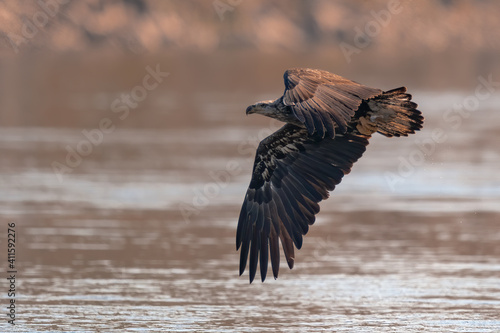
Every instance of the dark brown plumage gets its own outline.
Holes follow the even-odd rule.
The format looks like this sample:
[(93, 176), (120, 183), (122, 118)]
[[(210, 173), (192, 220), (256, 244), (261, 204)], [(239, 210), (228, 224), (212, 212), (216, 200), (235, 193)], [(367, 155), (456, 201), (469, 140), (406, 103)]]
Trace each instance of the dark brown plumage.
[(279, 246), (280, 240), (289, 268), (293, 267), (295, 258), (294, 247), (301, 249), (303, 237), (314, 222), (319, 209), (319, 202), (326, 199), (345, 174), (349, 173), (353, 164), (363, 155), (372, 133), (378, 132), (386, 136), (406, 136), (422, 128), (423, 118), (404, 87), (385, 92), (362, 85), (325, 71), (308, 69), (290, 69), (284, 73), (285, 89), (283, 96), (273, 101), (264, 101), (248, 107), (246, 113), (257, 113), (286, 122), (282, 128), (262, 141), (257, 150), (251, 181), (242, 206), (237, 229), (236, 244), (240, 252), (240, 275), (244, 272), (249, 256), (250, 282), (254, 279), (259, 261), (262, 282), (266, 278), (269, 255), (274, 278), (278, 276), (280, 259)]

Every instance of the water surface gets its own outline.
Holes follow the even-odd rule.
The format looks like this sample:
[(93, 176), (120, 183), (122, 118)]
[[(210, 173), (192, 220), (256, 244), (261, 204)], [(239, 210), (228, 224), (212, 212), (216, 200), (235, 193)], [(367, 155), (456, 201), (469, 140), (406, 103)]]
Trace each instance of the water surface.
[[(238, 254), (235, 250), (235, 230), (239, 210), (249, 179), (256, 143), (278, 125), (266, 120), (247, 120), (234, 103), (224, 102), (225, 96), (204, 96), (198, 107), (205, 120), (181, 127), (174, 119), (162, 129), (117, 128), (72, 170), (58, 178), (51, 165), (54, 161), (65, 163), (67, 146), (76, 147), (82, 140), (81, 128), (8, 127), (0, 130), (0, 210), (3, 245), (8, 222), (16, 222), (18, 278), (16, 330), (23, 331), (131, 331), (270, 332), (279, 331), (308, 332), (327, 331), (350, 332), (498, 332), (500, 328), (500, 227), (500, 153), (498, 149), (500, 115), (488, 101), (456, 129), (442, 117), (446, 106), (467, 96), (454, 94), (431, 95), (415, 94), (427, 119), (425, 130), (409, 138), (390, 139), (374, 136), (366, 153), (322, 206), (317, 221), (305, 238), (303, 248), (297, 252), (294, 270), (281, 266), (279, 279), (249, 284), (247, 275), (238, 278)], [(433, 129), (441, 129), (447, 136), (419, 159), (422, 143), (431, 138)], [(1, 331), (12, 330), (5, 320), (0, 323)]]

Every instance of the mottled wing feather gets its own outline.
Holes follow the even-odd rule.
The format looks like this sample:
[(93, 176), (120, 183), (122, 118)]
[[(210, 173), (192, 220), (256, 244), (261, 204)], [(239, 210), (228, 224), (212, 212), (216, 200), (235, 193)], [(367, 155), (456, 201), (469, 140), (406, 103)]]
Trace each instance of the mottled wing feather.
[(319, 211), (318, 202), (328, 197), (328, 191), (332, 191), (345, 174), (349, 173), (354, 162), (360, 158), (368, 143), (368, 137), (349, 133), (338, 134), (333, 138), (322, 138), (317, 135), (310, 136), (305, 128), (288, 124), (261, 142), (257, 150), (252, 178), (243, 203), (238, 223), (236, 241), (237, 249), (241, 248), (240, 257), (240, 276), (244, 271), (249, 257), (250, 281), (254, 280), (259, 259), (262, 282), (267, 275), (268, 258), (270, 254), (273, 274), (276, 279), (279, 269), (279, 238), (282, 244), (289, 268), (293, 268), (294, 258), (294, 244), (299, 250), (302, 245), (302, 236), (306, 234), (315, 220), (315, 216)]
[(322, 138), (325, 134), (330, 138), (334, 137), (336, 130), (341, 133), (345, 133), (347, 129), (347, 125), (363, 100), (380, 95), (383, 91), (362, 85), (326, 71), (297, 68), (288, 70), (284, 73), (285, 91), (283, 97), (283, 103), (292, 108), (294, 114), (298, 120), (305, 124), (310, 135), (316, 132)]

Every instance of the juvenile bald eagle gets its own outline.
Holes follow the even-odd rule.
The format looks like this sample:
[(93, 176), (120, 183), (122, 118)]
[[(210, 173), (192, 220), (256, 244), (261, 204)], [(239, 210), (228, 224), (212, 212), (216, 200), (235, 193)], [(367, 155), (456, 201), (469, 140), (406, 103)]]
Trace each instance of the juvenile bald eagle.
[(424, 119), (404, 87), (386, 91), (365, 86), (326, 71), (296, 68), (288, 70), (284, 73), (285, 90), (283, 96), (273, 101), (265, 101), (249, 106), (246, 110), (246, 114), (258, 113), (285, 122), (283, 127), (260, 142), (256, 155), (251, 181), (242, 206), (237, 229), (236, 241), (237, 251), (241, 246), (239, 273), (243, 274), (249, 257), (250, 282), (254, 280), (259, 259), (261, 278), (264, 282), (267, 273), (269, 253), (274, 277), (278, 277), (280, 256), (279, 245), (280, 239), (289, 268), (294, 268), (294, 245), (299, 250), (302, 245), (302, 236), (306, 234), (320, 209), (318, 203), (326, 199), (345, 174), (349, 173), (353, 164), (362, 156), (372, 134), (376, 132), (388, 137), (406, 136), (420, 129)]

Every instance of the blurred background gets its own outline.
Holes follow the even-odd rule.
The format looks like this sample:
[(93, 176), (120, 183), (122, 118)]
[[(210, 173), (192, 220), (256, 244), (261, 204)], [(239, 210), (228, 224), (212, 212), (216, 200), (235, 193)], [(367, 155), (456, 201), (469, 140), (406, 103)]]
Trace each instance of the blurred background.
[[(389, 88), (400, 84), (425, 91), (446, 90), (471, 90), (475, 88), (478, 75), (498, 77), (500, 43), (497, 37), (500, 6), (494, 1), (250, 1), (68, 1), (45, 1), (4, 2), (0, 4), (0, 20), (2, 62), (1, 97), (3, 107), (0, 122), (6, 126), (65, 126), (76, 127), (90, 125), (120, 92), (131, 88), (141, 80), (146, 65), (161, 64), (162, 69), (172, 74), (139, 108), (149, 110), (144, 116), (124, 123), (124, 127), (157, 127), (173, 119), (172, 114), (191, 122), (196, 110), (193, 96), (222, 94), (230, 97), (250, 90), (274, 96), (282, 90), (281, 74), (289, 67), (323, 68), (368, 84)], [(241, 101), (242, 107), (252, 101), (251, 97)]]
[[(21, 331), (100, 330), (274, 331), (280, 329), (307, 331), (328, 330), (370, 332), (390, 327), (396, 330), (437, 332), (464, 329), (494, 332), (500, 328), (497, 311), (500, 305), (500, 237), (499, 114), (500, 96), (500, 5), (495, 0), (343, 1), (216, 0), (196, 1), (111, 0), (107, 1), (38, 0), (0, 2), (0, 211), (2, 245), (7, 237), (7, 223), (16, 223), (19, 301), (18, 322)], [(295, 269), (282, 268), (279, 280), (248, 285), (247, 276), (237, 277), (238, 255), (233, 246), (238, 213), (248, 184), (257, 143), (281, 125), (259, 116), (245, 116), (245, 107), (260, 100), (277, 98), (283, 93), (283, 72), (292, 66), (324, 69), (364, 84), (386, 90), (405, 85), (427, 120), (422, 131), (407, 138), (389, 139), (376, 135), (360, 161), (327, 200), (297, 255)], [(14, 329), (4, 321), (1, 331)], [(10, 300), (2, 291), (4, 304)], [(8, 257), (2, 248), (0, 258)]]

